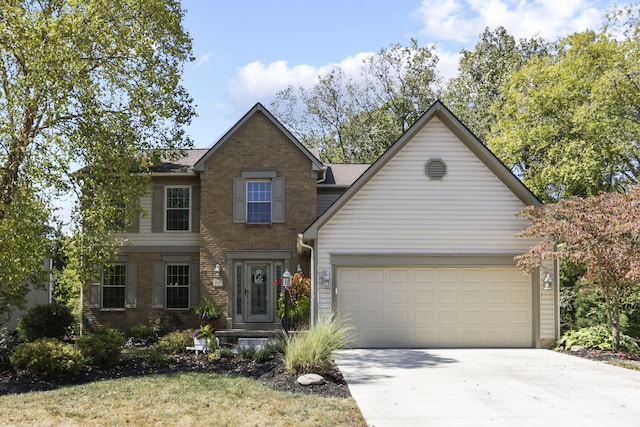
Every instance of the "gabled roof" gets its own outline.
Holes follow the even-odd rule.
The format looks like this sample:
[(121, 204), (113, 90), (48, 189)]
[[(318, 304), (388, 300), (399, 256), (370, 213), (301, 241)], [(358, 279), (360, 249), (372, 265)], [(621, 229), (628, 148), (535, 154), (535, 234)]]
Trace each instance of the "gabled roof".
[(337, 187), (346, 188), (353, 184), (366, 170), (372, 164), (326, 164), (327, 168), (326, 176), (324, 181), (320, 182), (318, 186)]
[(205, 165), (207, 160), (223, 145), (228, 141), (233, 134), (253, 116), (258, 113), (261, 113), (269, 120), (304, 154), (311, 160), (313, 170), (319, 171), (324, 169), (324, 165), (294, 136), (260, 103), (258, 103), (251, 109), (229, 130), (209, 149), (207, 153), (198, 160), (194, 167), (194, 171), (205, 171)]
[(189, 149), (187, 150), (183, 150), (184, 156), (169, 160), (163, 159), (161, 163), (152, 166), (151, 170), (154, 174), (171, 173), (186, 173), (192, 171), (195, 164), (209, 149)]
[(377, 159), (333, 204), (305, 230), (304, 237), (311, 239), (317, 238), (318, 229), (330, 219), (374, 176), (426, 125), (435, 117), (445, 124), (470, 151), (491, 171), (526, 205), (540, 205), (540, 201), (472, 132), (447, 108), (440, 101), (436, 101), (410, 128)]

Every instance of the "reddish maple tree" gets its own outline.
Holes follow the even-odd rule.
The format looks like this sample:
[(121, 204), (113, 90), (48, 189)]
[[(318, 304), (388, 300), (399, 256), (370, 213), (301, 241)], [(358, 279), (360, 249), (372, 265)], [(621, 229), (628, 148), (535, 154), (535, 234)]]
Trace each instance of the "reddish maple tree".
[(638, 284), (640, 277), (640, 185), (625, 193), (602, 193), (597, 196), (587, 198), (571, 197), (554, 203), (527, 207), (518, 214), (529, 219), (531, 224), (518, 235), (524, 237), (535, 237), (540, 239), (539, 243), (531, 248), (527, 253), (517, 257), (518, 264), (524, 271), (529, 271), (541, 265), (542, 260), (554, 258), (567, 258), (586, 266), (585, 278), (595, 283), (601, 291), (606, 301), (607, 317), (612, 334), (614, 352), (620, 349), (620, 313), (621, 303), (633, 293), (638, 291)]

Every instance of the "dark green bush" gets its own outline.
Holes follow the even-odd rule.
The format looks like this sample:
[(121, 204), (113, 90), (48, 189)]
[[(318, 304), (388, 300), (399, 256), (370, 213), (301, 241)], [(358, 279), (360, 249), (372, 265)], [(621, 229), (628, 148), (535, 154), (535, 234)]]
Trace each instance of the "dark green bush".
[(149, 326), (143, 324), (139, 324), (132, 327), (131, 327), (129, 335), (132, 337), (137, 338), (147, 338), (153, 336), (154, 334), (152, 330)]
[(238, 348), (238, 354), (241, 358), (246, 359), (253, 359), (256, 352), (257, 351), (255, 346), (244, 346)]
[(160, 338), (158, 342), (152, 347), (153, 351), (161, 354), (170, 355), (178, 354), (187, 352), (186, 347), (189, 346), (193, 346), (193, 330), (184, 330), (182, 331), (178, 331), (172, 332)]
[(10, 357), (13, 353), (19, 342), (18, 336), (15, 332), (11, 332), (6, 328), (2, 328), (0, 331), (0, 372), (6, 371), (12, 368), (10, 360)]
[(213, 356), (223, 359), (231, 359), (235, 358), (235, 353), (229, 348), (225, 347), (221, 347), (216, 350), (215, 353), (212, 353)]
[[(587, 349), (597, 349), (607, 351), (611, 351), (613, 346), (613, 341), (610, 328), (604, 325), (598, 325), (571, 331), (567, 331), (557, 342), (557, 347), (568, 350), (575, 346), (583, 346)], [(627, 335), (621, 334), (620, 350), (631, 353), (638, 353), (640, 350), (636, 341)]]
[(267, 347), (265, 346), (254, 352), (253, 359), (255, 362), (260, 364), (265, 363), (271, 359), (273, 355), (273, 352)]
[(12, 366), (17, 372), (34, 377), (43, 378), (64, 378), (75, 377), (80, 371), (84, 365), (84, 361), (80, 350), (73, 345), (65, 343), (55, 339), (47, 338), (43, 338), (35, 341), (23, 344), (18, 346), (10, 358)]
[(18, 328), (26, 340), (33, 341), (42, 338), (55, 338), (60, 339), (64, 337), (74, 323), (74, 317), (70, 310), (66, 305), (58, 303), (38, 305), (29, 309), (26, 315), (20, 318)]
[(118, 330), (111, 328), (101, 328), (90, 334), (82, 336), (76, 341), (76, 345), (82, 353), (86, 361), (90, 365), (100, 367), (106, 367), (111, 366), (117, 362), (123, 347), (125, 340), (124, 335)]

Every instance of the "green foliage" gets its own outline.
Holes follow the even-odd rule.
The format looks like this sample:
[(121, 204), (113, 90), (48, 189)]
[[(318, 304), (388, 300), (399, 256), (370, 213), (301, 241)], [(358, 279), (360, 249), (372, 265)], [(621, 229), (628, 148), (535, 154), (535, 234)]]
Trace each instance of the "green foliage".
[(132, 222), (140, 210), (139, 199), (148, 189), (148, 166), (162, 155), (179, 156), (181, 150), (192, 145), (183, 132), (194, 114), (192, 101), (180, 83), (183, 62), (192, 60), (191, 40), (182, 27), (184, 12), (177, 0), (125, 0), (118, 2), (102, 1), (19, 0), (3, 3), (0, 24), (2, 66), (0, 70), (0, 219), (0, 315), (11, 305), (20, 306), (24, 300), (26, 282), (42, 271), (42, 262), (49, 246), (45, 224), (56, 223), (56, 210), (50, 200), (77, 195), (70, 229), (75, 232), (71, 256), (77, 259), (78, 274), (83, 284), (114, 254), (118, 245), (111, 237)]
[(271, 359), (273, 355), (273, 353), (270, 349), (265, 346), (255, 351), (254, 356), (253, 354), (253, 359), (255, 362), (260, 364), (265, 363)]
[(205, 322), (214, 321), (220, 319), (222, 315), (221, 311), (217, 307), (214, 302), (206, 298), (205, 298), (204, 302), (195, 308), (195, 312), (201, 320)]
[(124, 335), (118, 330), (111, 328), (101, 328), (92, 333), (82, 336), (76, 341), (76, 345), (89, 365), (100, 367), (106, 367), (111, 366), (117, 362), (122, 350), (125, 340)]
[(349, 344), (351, 340), (351, 331), (344, 323), (343, 319), (339, 316), (325, 317), (320, 318), (310, 330), (301, 330), (291, 334), (288, 340), (283, 358), (286, 370), (294, 374), (313, 373), (323, 374), (332, 364), (332, 355), (334, 351)]
[[(577, 330), (567, 331), (557, 342), (558, 347), (568, 350), (575, 346), (583, 346), (588, 349), (597, 349), (607, 351), (613, 351), (613, 338), (610, 329), (604, 325), (598, 325)], [(638, 344), (634, 339), (621, 333), (620, 340), (620, 350), (635, 354), (640, 351)]]
[(10, 357), (19, 343), (19, 339), (18, 335), (14, 332), (10, 332), (7, 328), (2, 328), (0, 331), (0, 373), (11, 369), (11, 364)]
[(186, 325), (185, 324), (178, 314), (170, 311), (163, 311), (154, 321), (153, 328), (160, 336), (168, 334), (172, 332), (179, 331), (186, 329)]
[(153, 336), (154, 334), (151, 328), (147, 325), (141, 324), (137, 324), (139, 325), (135, 325), (130, 328), (129, 336), (136, 338), (147, 338)]
[(238, 349), (238, 356), (244, 359), (253, 359), (257, 351), (255, 346), (243, 346)]
[(69, 329), (74, 323), (74, 318), (70, 310), (65, 304), (53, 303), (51, 304), (37, 305), (29, 309), (27, 313), (19, 319), (18, 329), (23, 335), (25, 339), (32, 341), (41, 338), (52, 338), (61, 339), (68, 333)]
[(370, 163), (376, 159), (406, 130), (413, 124), (435, 99), (434, 87), (438, 80), (436, 68), (438, 60), (434, 46), (420, 46), (415, 39), (409, 46), (394, 44), (364, 59), (360, 75), (351, 77), (341, 68), (335, 67), (320, 76), (316, 85), (309, 89), (290, 87), (278, 93), (272, 106), (277, 117), (308, 146), (316, 148), (321, 152), (322, 160), (333, 162), (358, 163)]
[(194, 332), (194, 337), (199, 338), (215, 338), (214, 332), (215, 332), (212, 326), (208, 324), (204, 325)]
[(160, 338), (158, 342), (152, 347), (152, 352), (165, 355), (171, 355), (187, 353), (186, 346), (193, 346), (193, 334), (192, 330), (183, 330), (181, 331), (174, 331)]
[(84, 361), (80, 350), (71, 344), (64, 343), (55, 339), (43, 338), (38, 340), (20, 345), (15, 350), (13, 354), (10, 358), (12, 365), (17, 372), (34, 377), (51, 378), (62, 378), (75, 377), (80, 371), (84, 364)]
[[(310, 307), (310, 302), (311, 282), (309, 278), (305, 278), (303, 273), (293, 273), (291, 280), (291, 286), (288, 291), (289, 297), (289, 311), (290, 327), (293, 328), (302, 326), (308, 323)], [(284, 288), (278, 297), (277, 314), (283, 320), (285, 316), (284, 297)]]
[[(11, 205), (4, 206), (0, 200), (0, 253), (0, 326), (6, 323), (9, 319), (14, 307), (24, 308), (25, 298), (32, 287), (41, 286), (45, 281), (44, 260), (47, 255), (48, 244), (47, 237), (49, 230), (45, 225), (47, 221), (47, 207), (45, 202), (38, 197), (28, 183), (21, 181), (21, 187), (16, 192), (16, 197)], [(0, 164), (3, 156), (0, 152)], [(0, 170), (0, 180), (3, 174)], [(2, 137), (0, 131), (0, 142)]]
[(444, 95), (443, 100), (452, 111), (480, 140), (485, 141), (496, 120), (495, 113), (491, 111), (491, 106), (495, 104), (499, 105), (504, 99), (502, 87), (511, 77), (513, 73), (522, 67), (531, 57), (544, 54), (547, 50), (546, 43), (541, 39), (532, 38), (531, 40), (521, 39), (517, 41), (504, 27), (499, 26), (492, 30), (487, 27), (479, 36), (479, 40), (475, 45), (473, 50), (462, 49), (458, 70), (458, 75), (449, 81)]
[(236, 356), (234, 352), (229, 348), (225, 347), (221, 347), (221, 348), (216, 349), (216, 351), (212, 353), (211, 352), (211, 356), (216, 357), (223, 359), (232, 359)]

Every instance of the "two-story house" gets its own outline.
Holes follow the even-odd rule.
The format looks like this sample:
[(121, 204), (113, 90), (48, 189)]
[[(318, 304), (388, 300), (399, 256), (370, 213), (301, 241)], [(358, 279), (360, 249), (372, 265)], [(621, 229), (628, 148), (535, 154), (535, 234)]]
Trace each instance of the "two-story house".
[(152, 173), (152, 187), (142, 202), (145, 213), (124, 236), (128, 242), (110, 273), (91, 285), (85, 303), (85, 316), (95, 322), (126, 330), (137, 324), (152, 324), (168, 314), (188, 328), (198, 323), (192, 309), (207, 298), (222, 308), (226, 329), (276, 329), (281, 326), (276, 314), (277, 288), (274, 282), (287, 268), (293, 272), (298, 264), (312, 280), (311, 302), (312, 320), (335, 311), (344, 313), (355, 332), (355, 347), (545, 347), (559, 338), (559, 313), (558, 264), (548, 261), (538, 270), (526, 274), (517, 268), (514, 257), (527, 251), (534, 241), (515, 237), (528, 223), (515, 213), (540, 201), (441, 102), (437, 102), (372, 165), (324, 165), (259, 103), (208, 150), (192, 150), (179, 162), (158, 164)]
[(335, 172), (323, 164), (277, 121), (261, 104), (257, 104), (208, 150), (200, 149), (187, 150), (187, 156), (177, 161), (159, 164), (153, 168), (151, 191), (140, 201), (146, 214), (135, 222), (133, 229), (120, 236), (127, 242), (112, 270), (90, 286), (85, 311), (92, 322), (127, 330), (137, 324), (152, 324), (167, 312), (180, 319), (186, 327), (198, 323), (192, 309), (206, 298), (213, 301), (224, 312), (223, 321), (227, 328), (262, 329), (278, 328), (281, 323), (276, 314), (277, 288), (274, 282), (287, 268), (293, 271), (299, 263), (307, 274), (310, 268), (309, 254), (297, 251), (297, 236), (348, 187), (368, 165), (337, 165)]

